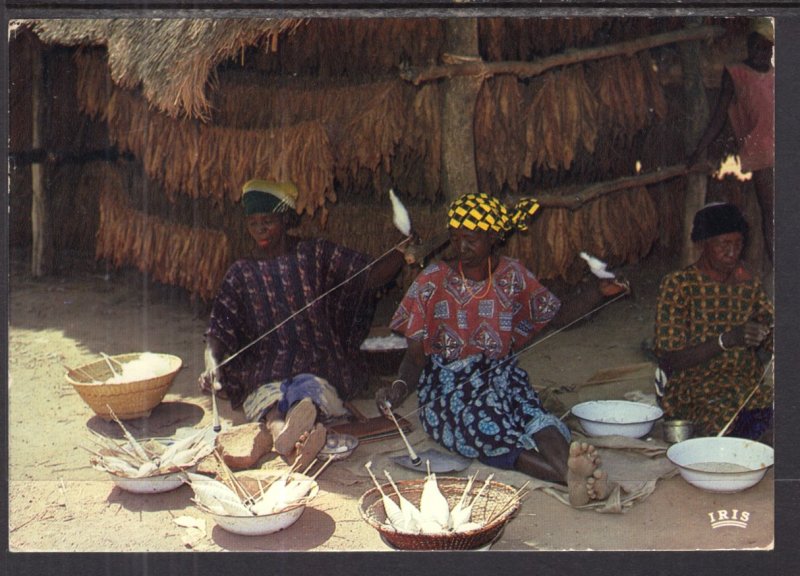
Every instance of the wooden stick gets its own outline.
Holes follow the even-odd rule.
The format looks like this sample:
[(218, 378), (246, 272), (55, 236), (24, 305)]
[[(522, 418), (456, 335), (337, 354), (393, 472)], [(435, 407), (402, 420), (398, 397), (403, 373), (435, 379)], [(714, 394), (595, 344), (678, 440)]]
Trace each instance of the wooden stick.
[(91, 382), (98, 382), (100, 381), (90, 375), (81, 368), (71, 368), (63, 364), (61, 365), (66, 369), (70, 376), (70, 377), (75, 378), (75, 374), (76, 376), (79, 372), (83, 378), (87, 378)]
[(490, 484), (494, 476), (492, 472), (484, 481), (484, 483), (474, 498), (470, 502), (470, 506), (474, 505), (486, 489)]
[(215, 384), (213, 381), (211, 386), (212, 402), (213, 424), (213, 430), (217, 433), (221, 431), (221, 427), (219, 413), (218, 411), (216, 397), (217, 399)]
[(749, 402), (764, 380), (772, 365), (773, 358), (771, 358), (767, 365), (763, 374), (755, 386), (747, 397), (721, 431), (717, 435), (717, 437), (723, 437), (741, 411)]
[(93, 436), (101, 440), (93, 439), (91, 440), (105, 449), (117, 454), (124, 454), (132, 458), (132, 460), (141, 464), (147, 461), (142, 459), (136, 452), (125, 447), (124, 443), (119, 444), (112, 439), (90, 430)]
[(319, 470), (312, 476), (311, 477), (314, 481), (334, 459), (330, 458), (324, 462), (323, 463)]
[(348, 411), (352, 414), (357, 421), (361, 422), (365, 422), (369, 419), (350, 401), (345, 401), (343, 404)]
[(149, 461), (152, 454), (148, 454), (148, 452), (127, 429), (116, 415), (111, 407), (107, 403), (106, 406), (115, 422), (119, 425), (132, 447), (138, 456), (146, 461)]
[(543, 207), (552, 208), (565, 208), (573, 211), (578, 209), (583, 205), (610, 193), (632, 188), (638, 188), (671, 179), (688, 173), (687, 168), (683, 163), (649, 172), (638, 174), (634, 176), (628, 176), (587, 186), (573, 186), (557, 188), (545, 191), (546, 193), (536, 197), (537, 202)]
[(230, 485), (239, 497), (243, 505), (248, 506), (247, 502), (253, 503), (254, 498), (244, 486), (240, 483), (217, 450), (215, 448), (214, 454), (219, 464), (221, 469), (225, 476), (223, 480), (230, 484)]
[(303, 475), (308, 475), (308, 472), (314, 467), (318, 460), (315, 457), (309, 464), (302, 472)]
[(112, 359), (120, 368), (122, 368), (122, 364), (118, 361), (111, 358), (110, 356), (103, 352), (99, 352), (105, 360), (107, 364), (111, 370), (113, 375), (115, 376), (120, 375), (115, 369), (111, 363)]
[(386, 411), (397, 428), (406, 447), (409, 453), (412, 465), (419, 466), (421, 462), (421, 459), (416, 453), (408, 441), (403, 431), (390, 408)]
[(490, 517), (486, 522), (487, 525), (494, 521), (495, 519), (499, 517), (514, 504), (517, 500), (522, 499), (519, 497), (522, 492), (528, 486), (530, 482), (526, 481), (521, 487), (512, 494), (500, 510), (500, 511), (495, 514), (494, 511)]
[(486, 62), (482, 60), (473, 60), (457, 63), (431, 66), (423, 69), (413, 68), (401, 73), (401, 78), (416, 85), (426, 82), (459, 76), (488, 77), (503, 74), (511, 74), (523, 79), (540, 75), (550, 69), (586, 61), (603, 59), (620, 55), (632, 55), (638, 52), (663, 45), (693, 40), (710, 39), (720, 36), (724, 33), (724, 29), (718, 26), (704, 26), (688, 29), (678, 30), (627, 41), (584, 49), (572, 50), (549, 56), (530, 62), (520, 61)]

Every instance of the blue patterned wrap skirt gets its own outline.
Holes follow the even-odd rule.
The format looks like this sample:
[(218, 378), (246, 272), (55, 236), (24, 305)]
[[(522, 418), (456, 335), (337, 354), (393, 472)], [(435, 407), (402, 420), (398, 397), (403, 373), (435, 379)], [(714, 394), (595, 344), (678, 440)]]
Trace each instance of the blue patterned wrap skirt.
[(528, 374), (517, 366), (516, 358), (488, 359), (481, 355), (475, 355), (448, 363), (438, 355), (431, 355), (420, 378), (419, 391), (420, 418), (423, 428), (433, 439), (446, 448), (468, 458), (476, 458), (493, 467), (512, 469), (522, 450), (537, 450), (534, 434), (549, 426), (555, 426), (568, 443), (571, 435), (565, 424), (556, 417), (543, 409), (538, 395), (529, 382)]

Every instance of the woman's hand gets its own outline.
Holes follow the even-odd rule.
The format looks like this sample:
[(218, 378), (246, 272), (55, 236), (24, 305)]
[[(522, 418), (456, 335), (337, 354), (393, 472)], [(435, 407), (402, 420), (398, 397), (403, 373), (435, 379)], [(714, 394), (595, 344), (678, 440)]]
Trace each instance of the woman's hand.
[(409, 389), (405, 381), (401, 379), (396, 379), (389, 385), (381, 387), (376, 391), (375, 398), (376, 405), (380, 413), (387, 415), (387, 411), (391, 410), (392, 406), (398, 406), (407, 397)]
[(598, 282), (598, 287), (601, 293), (606, 297), (612, 297), (621, 294), (627, 295), (631, 293), (631, 289), (630, 282), (620, 277), (612, 279), (600, 279)]
[(720, 338), (722, 344), (725, 348), (738, 347), (756, 348), (760, 346), (771, 330), (767, 325), (752, 321), (747, 322), (735, 327), (729, 331), (722, 334)]
[(198, 384), (202, 393), (211, 393), (212, 389), (218, 392), (222, 390), (221, 373), (218, 362), (212, 349), (213, 345), (209, 343), (205, 350), (204, 356), (205, 364), (205, 369), (198, 379)]
[(214, 368), (203, 372), (198, 379), (198, 384), (202, 392), (207, 393), (211, 393), (213, 387), (214, 390), (218, 392), (222, 390), (222, 384), (219, 375), (219, 368)]
[(427, 258), (449, 240), (449, 232), (445, 232), (438, 235), (423, 242), (416, 233), (412, 231), (412, 240), (402, 248), (405, 260), (408, 265), (417, 265), (423, 267)]

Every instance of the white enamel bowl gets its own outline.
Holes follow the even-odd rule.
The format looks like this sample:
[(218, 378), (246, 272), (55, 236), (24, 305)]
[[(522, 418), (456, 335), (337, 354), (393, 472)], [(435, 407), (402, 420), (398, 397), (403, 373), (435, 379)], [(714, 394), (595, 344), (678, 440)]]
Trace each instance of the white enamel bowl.
[[(213, 512), (198, 504), (198, 507), (212, 515), (216, 523), (225, 530), (234, 534), (246, 536), (258, 536), (271, 534), (285, 529), (291, 526), (300, 518), (309, 502), (318, 494), (319, 486), (314, 481), (312, 487), (307, 495), (296, 503), (277, 513), (255, 516), (237, 516), (220, 514)], [(270, 478), (273, 474), (258, 470), (252, 470), (236, 475), (241, 477), (262, 478)], [(296, 474), (291, 477), (302, 477), (302, 474)]]
[(304, 512), (305, 505), (301, 504), (282, 511), (278, 513), (261, 516), (233, 516), (211, 513), (216, 523), (225, 530), (234, 534), (248, 536), (257, 536), (271, 534), (287, 528), (294, 524)]
[(660, 408), (647, 404), (628, 401), (608, 400), (586, 401), (576, 405), (571, 410), (572, 414), (577, 417), (584, 431), (590, 436), (600, 436), (619, 435), (634, 438), (640, 438), (650, 433), (655, 422), (664, 415)]
[(180, 473), (170, 473), (140, 478), (131, 478), (121, 476), (108, 472), (114, 483), (121, 489), (130, 492), (140, 494), (151, 494), (168, 492), (176, 489), (184, 483), (184, 479)]
[(763, 478), (769, 468), (774, 462), (774, 451), (772, 447), (752, 440), (729, 437), (706, 437), (686, 440), (672, 445), (667, 452), (667, 458), (678, 467), (681, 475), (687, 482), (701, 489), (712, 492), (730, 493), (742, 491), (755, 485)]
[(328, 431), (325, 445), (318, 454), (317, 458), (321, 460), (340, 460), (349, 457), (357, 447), (359, 443), (358, 439), (351, 435)]
[[(122, 476), (107, 470), (108, 475), (119, 488), (126, 491), (139, 494), (151, 494), (168, 492), (177, 489), (185, 480), (180, 470), (192, 469), (193, 465), (180, 468), (176, 468), (164, 473), (138, 478)], [(175, 441), (170, 438), (151, 438), (149, 439), (138, 439), (139, 443), (152, 450), (162, 452)], [(131, 443), (126, 443), (125, 448), (133, 450)]]

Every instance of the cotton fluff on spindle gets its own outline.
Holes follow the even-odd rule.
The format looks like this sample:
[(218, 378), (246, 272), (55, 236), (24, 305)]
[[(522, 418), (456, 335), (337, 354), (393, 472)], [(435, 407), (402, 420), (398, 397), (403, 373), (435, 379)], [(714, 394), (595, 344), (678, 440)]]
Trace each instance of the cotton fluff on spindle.
[(411, 224), (409, 215), (405, 207), (391, 188), (389, 192), (393, 210), (393, 223), (405, 236), (409, 236), (411, 233)]
[(580, 257), (586, 261), (589, 266), (592, 273), (597, 277), (603, 279), (611, 279), (615, 278), (615, 274), (607, 270), (607, 264), (583, 251), (580, 253)]

